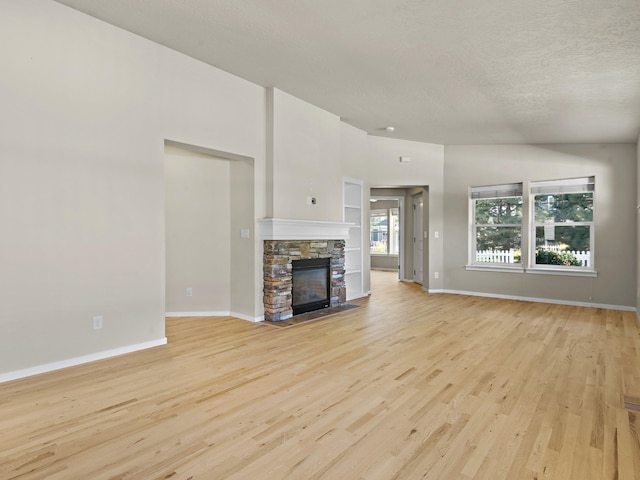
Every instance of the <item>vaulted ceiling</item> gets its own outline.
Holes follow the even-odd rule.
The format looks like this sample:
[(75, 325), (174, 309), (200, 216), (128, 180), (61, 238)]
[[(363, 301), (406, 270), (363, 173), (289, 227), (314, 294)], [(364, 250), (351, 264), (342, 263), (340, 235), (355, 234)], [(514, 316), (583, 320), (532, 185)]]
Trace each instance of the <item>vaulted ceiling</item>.
[[(344, 121), (372, 134), (440, 144), (566, 143), (635, 142), (640, 130), (640, 4), (639, 0), (149, 0), (57, 0), (66, 5), (263, 86), (273, 86), (340, 116)], [(389, 125), (396, 127), (392, 135), (383, 130)]]

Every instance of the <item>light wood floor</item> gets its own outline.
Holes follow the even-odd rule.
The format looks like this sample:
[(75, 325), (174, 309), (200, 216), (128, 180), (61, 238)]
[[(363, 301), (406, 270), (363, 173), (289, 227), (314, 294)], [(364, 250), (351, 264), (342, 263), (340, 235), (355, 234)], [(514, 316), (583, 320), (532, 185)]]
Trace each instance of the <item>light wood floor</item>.
[(640, 330), (634, 313), (450, 295), (426, 295), (415, 285), (395, 282), (393, 274), (374, 272), (374, 295), (359, 308), (313, 322), (284, 329), (230, 318), (188, 318), (167, 320), (169, 345), (0, 385), (0, 479), (338, 479), (540, 479), (640, 479), (639, 412), (624, 410), (623, 394), (640, 396)]

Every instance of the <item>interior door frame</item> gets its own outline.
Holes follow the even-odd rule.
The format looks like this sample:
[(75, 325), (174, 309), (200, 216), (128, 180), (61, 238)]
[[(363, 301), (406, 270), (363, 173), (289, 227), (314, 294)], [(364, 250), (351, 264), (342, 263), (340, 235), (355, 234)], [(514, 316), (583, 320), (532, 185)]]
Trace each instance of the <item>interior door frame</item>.
[[(414, 240), (413, 245), (413, 280), (414, 282), (424, 286), (424, 263), (425, 245), (423, 232), (424, 230), (424, 213), (425, 195), (423, 191), (422, 193), (416, 194), (412, 196), (411, 200), (413, 212), (413, 236)], [(418, 238), (422, 245), (421, 253), (419, 261), (418, 261), (416, 253), (418, 251), (416, 238), (417, 240)], [(419, 271), (421, 271), (421, 277), (419, 283), (416, 279), (416, 266), (420, 265)], [(419, 201), (421, 204), (422, 211), (418, 212), (416, 206)], [(421, 228), (417, 228), (418, 225)], [(419, 224), (417, 225), (418, 220)]]
[[(399, 280), (405, 279), (405, 249), (404, 245), (405, 233), (405, 210), (404, 206), (405, 200), (404, 196), (377, 196), (370, 195), (370, 199), (385, 200), (398, 200), (399, 216), (399, 250), (398, 261), (399, 265), (398, 276)], [(367, 241), (369, 245), (369, 256), (371, 256), (370, 247), (370, 241)], [(370, 205), (370, 210), (376, 208), (372, 205)], [(370, 218), (366, 220), (370, 222)]]

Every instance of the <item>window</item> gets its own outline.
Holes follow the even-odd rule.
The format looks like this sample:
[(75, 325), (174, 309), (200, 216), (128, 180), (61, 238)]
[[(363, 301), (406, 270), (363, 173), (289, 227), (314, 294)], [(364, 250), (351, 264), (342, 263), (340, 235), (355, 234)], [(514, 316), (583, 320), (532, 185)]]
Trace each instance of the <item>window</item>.
[(593, 268), (593, 242), (594, 188), (595, 184), (594, 177), (531, 183), (531, 196), (533, 204), (533, 217), (532, 246), (531, 251), (535, 252), (531, 262), (532, 266), (547, 268), (561, 268), (572, 267)]
[(371, 210), (370, 221), (370, 250), (371, 254), (388, 255), (399, 255), (399, 208), (395, 208)]
[(472, 187), (471, 192), (472, 226), (472, 264), (521, 264), (521, 251), (523, 208), (522, 183), (481, 187)]

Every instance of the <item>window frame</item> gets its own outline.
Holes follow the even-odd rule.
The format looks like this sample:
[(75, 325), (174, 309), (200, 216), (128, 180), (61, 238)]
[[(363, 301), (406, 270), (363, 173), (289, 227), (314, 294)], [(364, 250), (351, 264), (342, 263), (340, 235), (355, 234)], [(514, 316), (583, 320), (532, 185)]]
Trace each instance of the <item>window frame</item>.
[(380, 256), (387, 256), (389, 251), (389, 216), (388, 209), (385, 208), (381, 209), (377, 209), (371, 208), (369, 214), (369, 240), (370, 246), (372, 241), (370, 236), (374, 233), (371, 224), (371, 220), (373, 216), (382, 216), (386, 216), (387, 220), (387, 228), (386, 230), (387, 240), (386, 242), (387, 248), (385, 253), (373, 251), (370, 247), (370, 254)]
[[(373, 232), (371, 228), (371, 220), (372, 216), (376, 215), (380, 216), (385, 215), (387, 222), (387, 226), (386, 233), (387, 237), (386, 246), (386, 252), (376, 252), (370, 249), (370, 254), (376, 256), (399, 257), (400, 253), (400, 244), (402, 237), (401, 232), (400, 203), (397, 207), (377, 208), (371, 208), (369, 214), (369, 241), (371, 245), (371, 235)], [(395, 216), (398, 229), (398, 239), (395, 238), (395, 232), (392, 228), (393, 223), (391, 219)], [(398, 249), (397, 253), (391, 251), (393, 245)], [(392, 214), (393, 209), (397, 211), (395, 214)]]
[[(595, 221), (597, 213), (596, 204), (595, 176), (533, 182), (529, 186), (529, 215), (530, 221), (529, 238), (528, 273), (541, 273), (595, 276)], [(535, 229), (551, 225), (565, 227), (589, 226), (589, 266), (574, 266), (546, 264), (536, 264), (537, 241)], [(566, 222), (536, 222), (535, 210), (536, 206), (535, 197), (539, 195), (560, 195), (572, 193), (592, 193), (592, 221)]]
[[(473, 187), (469, 187), (469, 239), (470, 237), (467, 270), (485, 270), (515, 272), (522, 272), (524, 268), (524, 258), (523, 251), (525, 239), (525, 221), (526, 209), (523, 184), (521, 182), (505, 184)], [(487, 262), (479, 262), (477, 259), (477, 241), (478, 227), (495, 227), (500, 228), (507, 227), (512, 228), (517, 226), (520, 230), (520, 248), (521, 256), (520, 262), (509, 263)], [(515, 223), (505, 224), (480, 224), (476, 222), (476, 204), (477, 200), (481, 200), (507, 198), (515, 198), (520, 196), (522, 211), (521, 217), (519, 225)]]

